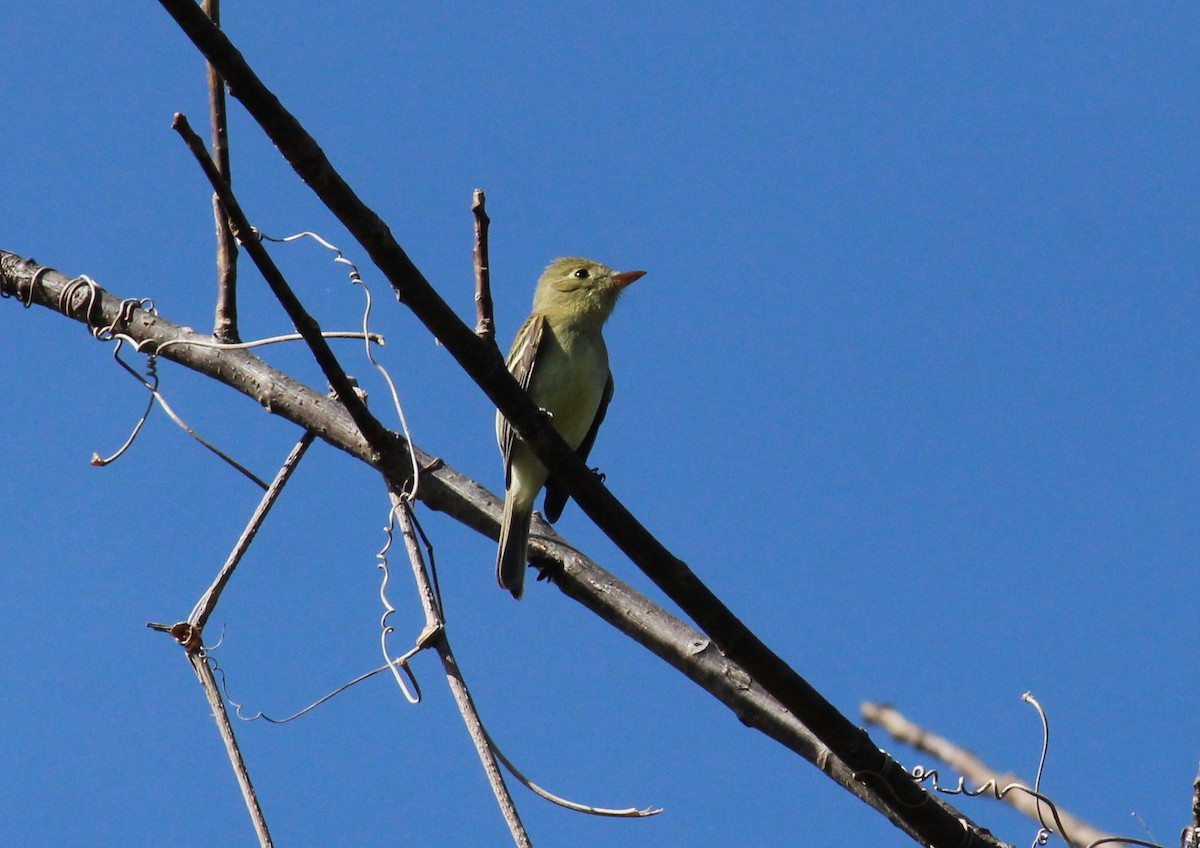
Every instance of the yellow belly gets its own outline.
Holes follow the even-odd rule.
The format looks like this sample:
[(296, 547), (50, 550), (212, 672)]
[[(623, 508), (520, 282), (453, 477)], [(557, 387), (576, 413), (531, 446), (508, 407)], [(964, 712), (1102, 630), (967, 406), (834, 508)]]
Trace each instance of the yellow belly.
[(599, 333), (581, 333), (550, 326), (546, 328), (540, 347), (529, 390), (532, 399), (551, 414), (553, 425), (568, 444), (575, 448), (580, 444), (590, 428), (598, 409), (609, 374), (607, 350)]

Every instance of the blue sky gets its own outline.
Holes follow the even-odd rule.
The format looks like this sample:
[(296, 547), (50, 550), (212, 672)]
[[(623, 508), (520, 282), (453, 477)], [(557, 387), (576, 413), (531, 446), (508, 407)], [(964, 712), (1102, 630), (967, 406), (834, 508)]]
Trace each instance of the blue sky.
[[(547, 260), (574, 253), (649, 274), (626, 294), (607, 330), (618, 391), (593, 454), (613, 491), (801, 674), (850, 716), (863, 700), (887, 701), (1005, 770), (1031, 775), (1040, 749), (1040, 722), (1019, 696), (1031, 690), (1049, 712), (1053, 735), (1044, 789), (1078, 815), (1118, 832), (1172, 844), (1187, 819), (1200, 742), (1193, 686), (1200, 479), (1197, 327), (1200, 265), (1200, 15), (1193, 4), (716, 3), (294, 4), (225, 4), (229, 35), (451, 304), (472, 321), (470, 196), (476, 186), (488, 191), (498, 331), (507, 346)], [(185, 841), (245, 845), (254, 839), (205, 704), (181, 652), (144, 623), (181, 620), (212, 578), (258, 494), (157, 414), (126, 458), (100, 471), (86, 461), (121, 444), (145, 401), (140, 389), (76, 323), (0, 302), (3, 539), (0, 821), (12, 844), (123, 846)], [(665, 807), (653, 821), (606, 821), (571, 815), (515, 790), (535, 845), (911, 844), (899, 832), (669, 669), (541, 583), (516, 605), (493, 584), (494, 543), (430, 514), (456, 652), (493, 736), (534, 780), (584, 803)], [(53, 0), (9, 8), (0, 67), (9, 106), (0, 141), (7, 206), (0, 245), (128, 296), (153, 296), (164, 317), (202, 329), (212, 325), (212, 223), (204, 180), (168, 125), (175, 110), (206, 125), (202, 61), (156, 3), (97, 5)], [(427, 701), (413, 709), (380, 677), (289, 726), (240, 725), (239, 733), (278, 845), (505, 845), (507, 836), (432, 656), (416, 661)], [(378, 478), (332, 448), (311, 451), (215, 615), (232, 693), (252, 710), (286, 715), (377, 663), (377, 551), (388, 506)], [(418, 444), (495, 490), (502, 483), (487, 400), (390, 296), (386, 284), (234, 103), (230, 114), (236, 188), (255, 225), (274, 236), (315, 229), (359, 259), (378, 299), (374, 318)], [(192, 427), (268, 477), (299, 434), (241, 397), (164, 363), (162, 390)], [(273, 250), (325, 329), (353, 329), (362, 297), (317, 248)], [(606, 568), (658, 596), (575, 506), (558, 528)], [(286, 318), (243, 262), (243, 335), (285, 332)], [(1027, 844), (1035, 828), (982, 799), (960, 806), (1005, 839)], [(302, 348), (263, 354), (316, 387), (325, 383)], [(420, 610), (401, 579), (392, 591), (400, 632), (420, 630)], [(354, 346), (337, 349), (379, 402), (385, 393)], [(930, 761), (880, 739), (906, 765)]]

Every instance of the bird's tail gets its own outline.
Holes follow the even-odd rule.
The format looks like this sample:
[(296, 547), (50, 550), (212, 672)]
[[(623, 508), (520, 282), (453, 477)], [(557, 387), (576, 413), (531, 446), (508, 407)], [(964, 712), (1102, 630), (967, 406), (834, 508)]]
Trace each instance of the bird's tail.
[(500, 533), (497, 561), (497, 579), (500, 587), (506, 589), (518, 600), (522, 597), (526, 572), (528, 540), (532, 516), (532, 505), (522, 507), (515, 504), (516, 499), (511, 493), (505, 500), (503, 517)]

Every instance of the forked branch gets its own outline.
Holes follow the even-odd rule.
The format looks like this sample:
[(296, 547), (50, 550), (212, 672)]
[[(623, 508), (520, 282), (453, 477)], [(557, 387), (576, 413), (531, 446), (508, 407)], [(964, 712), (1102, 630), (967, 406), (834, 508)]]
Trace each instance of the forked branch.
[(475, 336), (425, 279), (382, 221), (351, 189), (314, 140), (256, 75), (223, 32), (215, 27), (191, 0), (159, 0), (220, 75), (296, 171), (356, 239), (393, 286), (394, 290), (497, 406), (548, 469), (605, 534), (713, 639), (723, 652), (807, 726), (929, 845), (968, 848), (991, 843), (986, 831), (940, 805), (857, 727), (740, 621), (689, 568), (646, 529), (589, 470), (509, 374), (496, 348)]
[[(327, 443), (377, 468), (388, 480), (402, 483), (410, 474), (409, 448), (421, 468), (420, 500), (494, 540), (497, 536), (502, 503), (481, 485), (414, 446), (403, 445), (381, 458), (372, 450), (342, 406), (265, 363), (247, 349), (215, 350), (211, 338), (160, 317), (123, 309), (123, 301), (97, 286), (94, 302), (70, 295), (72, 279), (21, 257), (0, 250), (0, 294), (23, 304), (49, 308), (90, 327), (111, 326), (139, 347), (216, 380), (260, 402), (268, 411), (315, 433)], [(725, 705), (744, 723), (791, 749), (917, 840), (918, 836), (894, 808), (888, 795), (869, 789), (859, 776), (748, 674), (701, 633), (610, 574), (542, 522), (535, 525), (531, 541), (536, 562), (552, 571), (555, 587), (670, 664)], [(959, 815), (950, 805), (934, 800), (949, 815)], [(997, 840), (988, 837), (983, 844), (1000, 846)]]

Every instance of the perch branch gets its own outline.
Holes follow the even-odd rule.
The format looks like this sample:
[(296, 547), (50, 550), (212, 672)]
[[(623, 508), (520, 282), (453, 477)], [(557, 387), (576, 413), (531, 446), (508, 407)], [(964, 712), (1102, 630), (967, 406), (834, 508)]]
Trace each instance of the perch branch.
[(477, 338), (429, 284), (379, 218), (336, 171), (319, 146), (255, 74), (222, 31), (209, 22), (192, 0), (159, 0), (161, 4), (226, 80), (231, 92), (245, 106), (292, 167), (359, 242), (392, 285), (399, 299), (412, 310), (496, 405), (547, 468), (602, 531), (732, 659), (807, 726), (871, 788), (889, 798), (888, 804), (928, 845), (967, 848), (987, 843), (984, 830), (962, 817), (950, 814), (857, 727), (761, 640), (619, 502), (569, 446), (509, 374), (496, 347)]
[[(536, 561), (555, 570), (554, 586), (667, 662), (728, 707), (745, 724), (765, 734), (817, 766), (825, 774), (915, 839), (919, 839), (890, 796), (868, 788), (857, 774), (731, 658), (721, 653), (708, 638), (604, 570), (539, 520), (530, 540)], [(112, 324), (147, 350), (163, 349), (160, 355), (246, 394), (274, 414), (314, 432), (327, 443), (375, 467), (390, 481), (404, 480), (410, 472), (407, 447), (401, 444), (381, 458), (369, 447), (343, 407), (263, 362), (248, 350), (221, 351), (213, 348), (210, 338), (157, 316), (152, 319), (136, 310), (122, 320), (122, 301), (102, 289), (92, 309), (82, 298), (62, 299), (72, 279), (16, 255), (0, 251), (0, 295), (48, 308), (91, 327)], [(478, 483), (416, 447), (412, 448), (422, 473), (421, 502), (496, 540), (502, 503)], [(960, 818), (961, 814), (942, 800), (925, 795), (949, 817)], [(999, 846), (997, 839), (977, 834), (970, 844)]]

